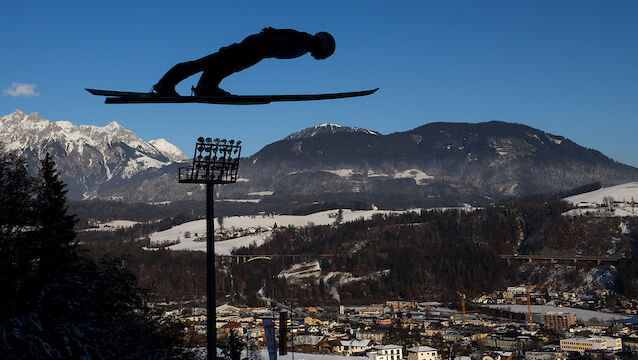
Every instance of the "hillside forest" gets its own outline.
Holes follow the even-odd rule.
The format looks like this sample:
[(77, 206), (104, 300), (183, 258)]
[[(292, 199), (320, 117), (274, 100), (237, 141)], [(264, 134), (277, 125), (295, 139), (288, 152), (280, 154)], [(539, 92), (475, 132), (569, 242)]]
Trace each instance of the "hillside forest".
[[(270, 261), (254, 261), (244, 264), (217, 258), (217, 298), (220, 303), (229, 301), (254, 305), (263, 304), (268, 299), (296, 299), (302, 303), (347, 304), (377, 302), (387, 299), (422, 300), (452, 300), (458, 290), (473, 296), (517, 284), (543, 284), (572, 289), (600, 286), (607, 287), (621, 295), (634, 296), (638, 294), (637, 269), (632, 260), (622, 260), (614, 266), (590, 264), (527, 264), (502, 260), (500, 254), (633, 255), (638, 243), (638, 220), (630, 218), (572, 216), (560, 215), (571, 207), (557, 196), (539, 196), (506, 201), (483, 208), (468, 210), (430, 210), (390, 216), (377, 215), (370, 220), (360, 220), (348, 223), (302, 228), (280, 228), (265, 245), (238, 249), (234, 254), (288, 254), (296, 257), (274, 258)], [(124, 266), (136, 275), (140, 286), (162, 299), (201, 299), (205, 293), (205, 253), (163, 250), (144, 251), (144, 224), (132, 228), (101, 234), (79, 233), (91, 258), (97, 258), (109, 254), (122, 257)], [(321, 270), (312, 277), (286, 279), (279, 274), (297, 264), (308, 264), (319, 261)], [(608, 274), (602, 283), (586, 284), (585, 277), (593, 272)], [(193, 215), (174, 216), (170, 223), (188, 219)]]

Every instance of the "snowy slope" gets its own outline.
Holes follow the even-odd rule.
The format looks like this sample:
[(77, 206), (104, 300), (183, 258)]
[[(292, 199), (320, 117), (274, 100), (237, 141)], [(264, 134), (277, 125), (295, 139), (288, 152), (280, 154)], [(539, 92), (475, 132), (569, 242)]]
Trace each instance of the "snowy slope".
[(100, 224), (95, 228), (88, 228), (81, 231), (115, 231), (120, 229), (133, 227), (135, 225), (141, 223), (137, 221), (125, 220), (115, 220)]
[[(615, 217), (638, 216), (638, 204), (634, 201), (638, 201), (638, 182), (631, 182), (614, 186), (603, 188), (586, 193), (580, 194), (563, 199), (579, 207), (568, 211), (562, 215), (574, 216), (587, 215), (595, 216)], [(602, 206), (607, 202), (609, 206)]]
[(53, 122), (41, 118), (38, 113), (26, 114), (19, 110), (0, 118), (0, 141), (6, 151), (14, 151), (26, 157), (33, 168), (37, 168), (38, 159), (42, 159), (47, 152), (51, 154), (61, 174), (63, 181), (69, 185), (69, 194), (71, 198), (94, 196), (101, 185), (112, 180), (128, 179), (148, 169), (158, 169), (185, 158), (178, 148), (162, 139), (154, 141), (156, 146), (139, 138), (132, 132), (126, 129), (116, 122), (112, 122), (105, 126), (76, 125), (68, 121)]
[(149, 143), (153, 146), (170, 160), (174, 162), (180, 162), (186, 160), (187, 158), (181, 150), (176, 146), (170, 143), (161, 137), (160, 139), (152, 140)]
[[(224, 228), (246, 229), (251, 228), (267, 228), (276, 225), (280, 227), (295, 226), (322, 225), (334, 224), (335, 220), (334, 216), (339, 210), (329, 210), (303, 216), (290, 215), (240, 216), (225, 217), (223, 221)], [(205, 251), (205, 242), (194, 242), (195, 234), (199, 237), (205, 237), (206, 231), (206, 220), (197, 220), (175, 226), (169, 229), (150, 234), (151, 244), (160, 244), (177, 240), (181, 242), (168, 248), (176, 250), (186, 250)], [(260, 246), (269, 236), (271, 232), (265, 232), (257, 235), (252, 235), (215, 243), (217, 254), (229, 254), (233, 247), (247, 246), (254, 241)], [(343, 222), (354, 221), (359, 218), (369, 219), (376, 214), (384, 214), (408, 212), (409, 211), (367, 210), (359, 210), (355, 211), (343, 209)], [(191, 238), (185, 238), (186, 232), (190, 232)], [(215, 228), (219, 228), (219, 224), (215, 218)]]
[(616, 201), (630, 201), (633, 199), (638, 201), (638, 182), (631, 182), (614, 186), (602, 188), (597, 190), (586, 193), (576, 195), (565, 198), (565, 200), (574, 204), (585, 203), (603, 204), (604, 202), (603, 198), (607, 197), (611, 197)]

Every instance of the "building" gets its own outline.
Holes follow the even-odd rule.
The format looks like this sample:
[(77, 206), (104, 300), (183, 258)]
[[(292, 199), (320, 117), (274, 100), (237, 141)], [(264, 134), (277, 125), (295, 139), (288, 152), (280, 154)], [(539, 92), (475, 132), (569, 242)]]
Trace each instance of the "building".
[(550, 350), (539, 350), (535, 351), (526, 351), (524, 360), (566, 360), (570, 357), (567, 352), (554, 351)]
[(378, 345), (373, 347), (371, 351), (367, 353), (369, 360), (401, 360), (403, 357), (402, 351), (402, 347), (397, 345)]
[(288, 340), (288, 347), (289, 351), (309, 353), (320, 353), (320, 345), (325, 342), (325, 336), (307, 335), (297, 335), (299, 336), (290, 337)]
[(336, 351), (347, 356), (351, 356), (356, 353), (362, 353), (372, 348), (374, 343), (370, 340), (366, 340), (360, 339), (361, 340), (354, 339), (352, 340), (339, 340), (339, 344), (337, 348), (336, 347)]
[(566, 351), (578, 352), (583, 354), (587, 351), (616, 351), (622, 349), (622, 342), (620, 338), (615, 338), (603, 336), (599, 337), (593, 337), (585, 338), (579, 337), (564, 339), (560, 340), (561, 350)]
[(576, 324), (576, 314), (571, 313), (555, 312), (546, 312), (542, 317), (542, 322), (545, 327), (558, 331), (562, 331)]
[(356, 333), (356, 339), (367, 339), (372, 340), (378, 343), (382, 342), (383, 339), (385, 335), (385, 332), (379, 331), (369, 330), (367, 331), (363, 330), (365, 331), (360, 331)]
[(407, 348), (408, 356), (407, 360), (437, 360), (437, 350), (433, 348), (426, 346), (421, 346), (417, 347)]

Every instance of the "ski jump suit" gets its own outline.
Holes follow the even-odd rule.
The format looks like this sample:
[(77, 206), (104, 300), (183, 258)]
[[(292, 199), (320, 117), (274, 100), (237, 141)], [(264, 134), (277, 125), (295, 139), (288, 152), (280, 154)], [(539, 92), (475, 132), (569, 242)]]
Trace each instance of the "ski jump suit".
[(159, 95), (178, 95), (175, 91), (175, 86), (186, 78), (199, 72), (203, 72), (196, 87), (192, 89), (196, 96), (217, 95), (230, 95), (225, 91), (219, 88), (219, 83), (226, 77), (256, 64), (266, 58), (290, 59), (299, 57), (311, 51), (314, 35), (290, 29), (282, 29), (264, 28), (260, 33), (249, 36), (239, 43), (235, 43), (229, 46), (220, 48), (217, 52), (197, 60), (180, 63), (172, 67), (152, 89)]

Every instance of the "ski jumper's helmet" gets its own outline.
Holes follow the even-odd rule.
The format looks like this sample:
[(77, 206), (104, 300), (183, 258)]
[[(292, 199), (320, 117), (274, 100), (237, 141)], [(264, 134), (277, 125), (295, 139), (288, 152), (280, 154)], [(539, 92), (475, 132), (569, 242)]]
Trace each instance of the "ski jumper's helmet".
[(315, 40), (319, 46), (312, 52), (317, 55), (315, 56), (320, 59), (324, 59), (328, 57), (334, 53), (336, 45), (335, 41), (332, 35), (326, 32), (320, 32), (314, 35)]

